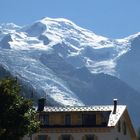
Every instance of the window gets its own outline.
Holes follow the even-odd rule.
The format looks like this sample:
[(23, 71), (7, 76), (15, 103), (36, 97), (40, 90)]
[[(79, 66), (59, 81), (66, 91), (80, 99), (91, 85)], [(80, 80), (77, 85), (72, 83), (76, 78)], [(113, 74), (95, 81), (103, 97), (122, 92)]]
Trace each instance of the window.
[(38, 140), (47, 140), (47, 135), (38, 135)]
[(79, 125), (82, 125), (82, 114), (78, 114), (77, 117), (77, 122), (78, 120), (77, 124)]
[(41, 124), (42, 125), (49, 125), (49, 115), (45, 114), (41, 114), (39, 117)]
[(121, 132), (121, 123), (120, 119), (117, 126), (118, 132)]
[(62, 135), (61, 138), (61, 140), (70, 140), (71, 136), (72, 135)]
[(65, 117), (65, 125), (71, 125), (71, 118), (70, 114), (66, 114)]
[(95, 140), (94, 135), (90, 134), (92, 135), (85, 135), (85, 140)]
[(82, 125), (85, 126), (92, 126), (96, 125), (96, 115), (94, 114), (83, 114), (82, 117)]
[(107, 126), (109, 119), (109, 118), (111, 111), (104, 111), (102, 112), (101, 113), (102, 121), (101, 125), (103, 126)]
[(127, 129), (126, 124), (127, 123), (123, 122), (123, 134), (126, 135), (127, 133)]

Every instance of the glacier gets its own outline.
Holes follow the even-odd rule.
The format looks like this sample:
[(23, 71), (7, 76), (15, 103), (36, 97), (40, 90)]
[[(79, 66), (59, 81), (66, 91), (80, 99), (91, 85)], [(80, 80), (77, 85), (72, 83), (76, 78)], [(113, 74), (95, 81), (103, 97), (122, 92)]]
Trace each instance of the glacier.
[[(131, 113), (135, 121), (136, 114), (132, 111), (139, 106), (140, 90), (139, 81), (140, 83), (140, 63), (138, 62), (139, 56), (140, 33), (121, 39), (111, 39), (98, 35), (91, 31), (80, 27), (71, 21), (61, 18), (47, 18), (49, 17), (36, 21), (30, 25), (23, 26), (15, 25), (14, 23), (0, 24), (0, 66), (24, 83), (31, 86), (35, 91), (37, 98), (43, 97), (46, 98), (47, 102), (52, 105), (67, 105), (69, 106), (89, 104), (109, 104), (112, 98), (119, 98), (120, 102), (128, 105), (132, 113)], [(133, 66), (135, 68), (135, 72), (133, 72)], [(131, 106), (131, 102), (133, 102), (133, 106)], [(135, 61), (137, 65), (134, 65)]]

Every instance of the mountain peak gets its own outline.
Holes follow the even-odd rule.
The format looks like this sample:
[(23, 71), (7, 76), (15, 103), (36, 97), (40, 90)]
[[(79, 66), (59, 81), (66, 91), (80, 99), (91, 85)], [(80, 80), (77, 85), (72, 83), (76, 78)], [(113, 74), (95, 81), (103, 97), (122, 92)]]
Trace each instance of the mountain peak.
[[(136, 100), (139, 96), (135, 90), (131, 90), (128, 86), (116, 78), (118, 77), (137, 89), (139, 89), (140, 78), (139, 77), (140, 73), (139, 51), (140, 38), (139, 40), (140, 33), (133, 35), (121, 40), (109, 39), (105, 37), (97, 35), (91, 31), (87, 30), (64, 18), (44, 18), (39, 20), (28, 26), (20, 27), (12, 23), (4, 24), (0, 25), (0, 65), (12, 75), (18, 77), (18, 79), (28, 87), (32, 86), (35, 91), (36, 97), (42, 97), (46, 98), (48, 103), (52, 105), (83, 105), (83, 103), (80, 99), (89, 103), (89, 98), (94, 104), (97, 100), (102, 102), (103, 93), (107, 103), (112, 98), (119, 96), (122, 101), (125, 96), (130, 97), (136, 104), (134, 108), (138, 108)], [(126, 103), (131, 103), (128, 98), (126, 98)], [(31, 92), (27, 92), (27, 97), (29, 97)], [(0, 75), (3, 75), (4, 70), (1, 71)], [(23, 87), (27, 90), (30, 88)], [(135, 85), (138, 84), (138, 88)]]
[(64, 18), (54, 18), (44, 17), (46, 18), (42, 18), (42, 19), (38, 21), (45, 22), (43, 23), (48, 22), (50, 21), (51, 22), (59, 22), (60, 23), (61, 22), (73, 25), (77, 25), (76, 24), (69, 20)]
[[(44, 50), (46, 51), (51, 49), (53, 51), (64, 58), (75, 67), (81, 67), (86, 66), (91, 72), (96, 73), (100, 73), (102, 72), (113, 75), (115, 72), (115, 66), (116, 62), (115, 62), (118, 56), (122, 55), (122, 52), (125, 52), (127, 44), (121, 43), (116, 40), (111, 40), (102, 36), (97, 35), (91, 31), (85, 29), (78, 26), (74, 23), (69, 20), (62, 18), (50, 18), (46, 17), (42, 19), (35, 22), (31, 25), (24, 27), (19, 30), (15, 30), (9, 33), (12, 37), (12, 40), (3, 39), (3, 34), (1, 37), (0, 43), (2, 39), (4, 41), (1, 43), (1, 48), (5, 48), (6, 47), (2, 44), (7, 44), (8, 48), (19, 50), (36, 50), (40, 51)], [(15, 27), (15, 24), (14, 26), (10, 24), (11, 26)]]

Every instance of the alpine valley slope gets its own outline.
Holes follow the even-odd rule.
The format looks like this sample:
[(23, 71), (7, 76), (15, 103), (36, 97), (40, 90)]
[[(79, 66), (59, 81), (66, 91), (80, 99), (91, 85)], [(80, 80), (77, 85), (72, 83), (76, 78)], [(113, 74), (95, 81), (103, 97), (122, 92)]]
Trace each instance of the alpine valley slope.
[[(60, 18), (56, 19), (44, 18), (30, 25), (22, 27), (12, 23), (2, 24), (0, 26), (0, 78), (8, 74), (9, 74), (17, 77), (22, 85), (27, 97), (37, 97), (35, 98), (45, 97), (49, 105), (63, 105), (106, 104), (110, 104), (113, 98), (118, 98), (121, 104), (127, 104), (136, 127), (140, 124), (139, 116), (140, 116), (139, 108), (140, 104), (140, 64), (139, 60), (140, 44), (140, 33), (128, 37), (123, 39), (109, 39), (105, 37), (99, 36), (88, 30), (82, 28), (76, 25), (72, 22), (68, 20)], [(34, 94), (32, 93), (30, 88), (34, 90)], [(27, 91), (28, 88), (31, 92)]]

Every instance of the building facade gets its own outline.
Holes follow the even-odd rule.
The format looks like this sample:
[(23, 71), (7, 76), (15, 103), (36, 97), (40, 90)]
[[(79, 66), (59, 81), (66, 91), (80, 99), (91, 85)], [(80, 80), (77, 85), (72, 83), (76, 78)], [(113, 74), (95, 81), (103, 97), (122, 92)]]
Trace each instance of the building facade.
[(31, 135), (33, 136), (29, 139), (36, 140), (136, 140), (136, 135), (129, 116), (126, 106), (122, 105), (117, 105), (114, 101), (114, 105), (106, 106), (82, 106), (72, 107), (68, 106), (64, 107), (45, 107), (43, 111), (39, 111), (39, 117), (41, 124), (41, 129), (38, 133)]

